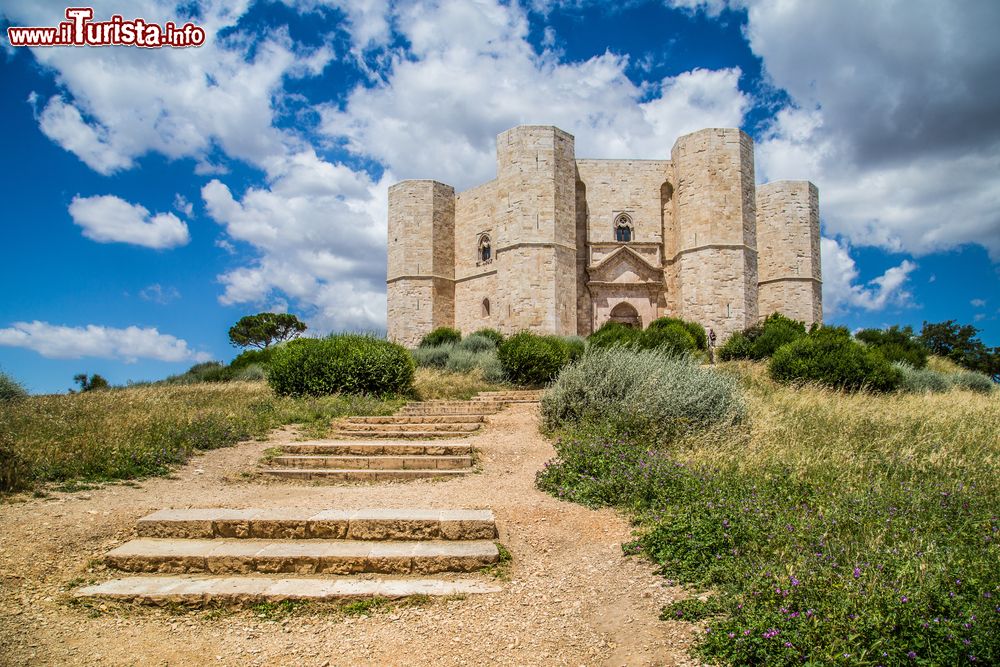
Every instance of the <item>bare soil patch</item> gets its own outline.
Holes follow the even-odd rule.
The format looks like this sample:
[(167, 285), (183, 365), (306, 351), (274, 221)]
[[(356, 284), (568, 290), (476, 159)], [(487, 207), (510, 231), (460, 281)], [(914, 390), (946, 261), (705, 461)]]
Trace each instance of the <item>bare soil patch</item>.
[[(249, 442), (197, 456), (172, 476), (76, 493), (54, 493), (48, 498), (16, 497), (0, 506), (0, 661), (2, 665), (478, 665), (696, 665), (686, 651), (696, 629), (691, 624), (658, 620), (661, 606), (685, 594), (654, 575), (651, 563), (622, 555), (620, 544), (630, 538), (628, 521), (612, 509), (594, 510), (554, 499), (534, 488), (535, 474), (554, 453), (550, 443), (538, 433), (537, 407), (521, 404), (491, 417), (487, 427), (468, 440), (480, 451), (479, 473), (441, 482), (324, 486), (246, 477), (267, 449), (296, 437), (291, 428), (276, 432), (268, 442)], [(133, 537), (136, 519), (165, 507), (432, 508), (493, 508), (502, 542), (514, 556), (501, 593), (412, 604), (393, 604), (356, 617), (318, 611), (266, 620), (251, 610), (182, 612), (115, 605), (95, 609), (69, 604), (70, 588), (84, 581), (112, 578), (96, 562), (104, 552)]]

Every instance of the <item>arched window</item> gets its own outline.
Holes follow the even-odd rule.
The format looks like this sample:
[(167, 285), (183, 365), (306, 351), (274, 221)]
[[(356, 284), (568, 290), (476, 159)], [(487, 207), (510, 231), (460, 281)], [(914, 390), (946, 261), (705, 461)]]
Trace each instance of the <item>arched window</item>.
[(622, 213), (615, 220), (614, 228), (615, 240), (620, 243), (627, 243), (633, 240), (634, 230), (632, 220), (628, 214)]
[(489, 263), (492, 259), (492, 250), (490, 236), (484, 233), (479, 239), (478, 248), (478, 263)]
[(482, 317), (490, 317), (490, 302), (488, 298), (484, 298), (482, 302)]

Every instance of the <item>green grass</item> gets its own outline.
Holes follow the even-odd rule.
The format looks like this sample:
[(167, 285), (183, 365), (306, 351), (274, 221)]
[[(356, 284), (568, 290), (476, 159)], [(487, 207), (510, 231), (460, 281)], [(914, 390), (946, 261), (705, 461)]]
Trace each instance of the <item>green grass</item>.
[(623, 549), (655, 560), (667, 578), (713, 594), (703, 602), (694, 599), (666, 607), (663, 615), (704, 624), (694, 651), (707, 662), (729, 665), (943, 665), (1000, 663), (1000, 413), (1000, 396), (957, 390), (939, 394), (846, 394), (814, 387), (784, 388), (770, 381), (760, 365), (725, 364), (721, 371), (738, 377), (750, 410), (743, 424), (707, 428), (673, 440), (651, 441), (597, 425), (564, 428), (556, 445), (558, 457), (539, 474), (539, 486), (559, 497), (593, 506), (614, 505), (631, 511), (637, 521), (637, 538)]
[(404, 401), (341, 395), (316, 398), (278, 398), (264, 382), (233, 382), (178, 386), (150, 386), (66, 395), (31, 397), (20, 401), (0, 403), (0, 491), (27, 489), (44, 482), (55, 482), (70, 490), (91, 483), (164, 475), (195, 452), (229, 446), (246, 439), (265, 437), (272, 428), (296, 422), (318, 431), (325, 429), (332, 418), (349, 415), (391, 415)]

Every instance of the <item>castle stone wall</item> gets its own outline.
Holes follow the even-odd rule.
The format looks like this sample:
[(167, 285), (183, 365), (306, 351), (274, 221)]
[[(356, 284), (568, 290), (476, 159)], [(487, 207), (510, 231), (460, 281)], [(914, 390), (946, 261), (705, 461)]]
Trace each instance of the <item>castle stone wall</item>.
[(510, 332), (522, 330), (567, 334), (576, 332), (577, 317), (576, 252), (576, 181), (574, 138), (561, 130), (547, 126), (522, 126), (500, 134), (497, 142), (498, 164), (497, 189), (497, 235), (503, 242), (496, 247), (497, 281), (504, 286), (502, 322), (501, 330)]
[(756, 213), (752, 140), (743, 132), (733, 129), (707, 129), (681, 137), (672, 150), (672, 162), (677, 174), (674, 195), (674, 216), (677, 221), (677, 253), (673, 259), (678, 271), (680, 316), (714, 329), (721, 343), (732, 333), (743, 329), (757, 320)]
[(822, 320), (820, 243), (818, 189), (809, 181), (778, 181), (757, 187), (757, 229), (759, 249), (759, 313), (762, 318), (774, 312), (781, 312), (808, 325)]
[(454, 321), (454, 292), (455, 258), (454, 247), (455, 193), (452, 187), (435, 181), (411, 180), (392, 185), (389, 190), (387, 306), (389, 337), (412, 347), (429, 331), (439, 326), (452, 326)]
[[(775, 310), (811, 324), (822, 319), (818, 199), (816, 188), (807, 182), (789, 181), (755, 187), (752, 139), (737, 129), (705, 129), (677, 139), (669, 160), (576, 160), (573, 136), (551, 126), (520, 126), (497, 136), (497, 178), (456, 195), (450, 186), (430, 181), (403, 181), (389, 190), (388, 319), (390, 338), (411, 346), (435, 326), (454, 326), (467, 333), (486, 326), (509, 333), (525, 330), (547, 333), (588, 335), (610, 317), (616, 306), (630, 304), (644, 326), (657, 317), (675, 316), (699, 322), (717, 333), (720, 342)], [(619, 243), (615, 237), (615, 220), (622, 212), (629, 215), (634, 233), (631, 242)], [(487, 261), (480, 258), (479, 243), (488, 234), (493, 255)], [(631, 311), (623, 307), (613, 317), (628, 322)]]

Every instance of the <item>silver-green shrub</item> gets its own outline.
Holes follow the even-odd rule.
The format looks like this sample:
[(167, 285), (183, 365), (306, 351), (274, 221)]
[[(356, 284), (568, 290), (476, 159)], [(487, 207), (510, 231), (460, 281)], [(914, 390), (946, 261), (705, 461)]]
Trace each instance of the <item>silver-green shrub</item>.
[(475, 352), (457, 347), (450, 352), (445, 368), (447, 371), (458, 373), (467, 373), (474, 369), (482, 366), (486, 358), (491, 357), (495, 357), (495, 351), (491, 352)]
[(994, 384), (992, 380), (984, 374), (972, 371), (964, 371), (947, 376), (955, 388), (987, 394), (991, 393), (994, 389)]
[(445, 368), (452, 352), (455, 348), (455, 344), (450, 343), (440, 345), (419, 347), (410, 351), (411, 355), (418, 366), (425, 367)]
[(238, 381), (255, 381), (266, 380), (267, 376), (266, 370), (263, 365), (254, 363), (243, 367), (237, 370), (231, 379)]
[(542, 398), (541, 409), (545, 428), (552, 429), (584, 423), (599, 424), (635, 433), (642, 433), (658, 439), (670, 439), (688, 431), (743, 420), (747, 411), (736, 380), (699, 365), (692, 358), (675, 356), (661, 350), (637, 350), (620, 347), (591, 350), (575, 363), (563, 369)]
[(942, 373), (924, 368), (919, 369), (902, 362), (897, 362), (892, 365), (899, 370), (902, 377), (899, 387), (902, 391), (910, 393), (940, 393), (948, 391), (952, 385), (948, 377)]
[(474, 333), (463, 339), (456, 347), (460, 350), (474, 353), (483, 352), (495, 352), (497, 346), (493, 339), (485, 335)]

